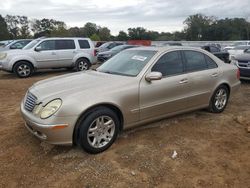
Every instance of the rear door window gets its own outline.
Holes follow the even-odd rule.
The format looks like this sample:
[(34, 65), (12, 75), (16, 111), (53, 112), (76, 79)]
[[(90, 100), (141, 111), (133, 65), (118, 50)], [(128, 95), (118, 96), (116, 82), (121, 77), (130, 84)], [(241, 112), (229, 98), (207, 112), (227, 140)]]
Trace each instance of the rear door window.
[(81, 49), (89, 49), (90, 47), (90, 45), (88, 41), (86, 40), (78, 40), (79, 45)]
[(204, 70), (208, 68), (204, 54), (201, 53), (196, 51), (183, 51), (186, 62), (186, 68), (187, 72), (191, 72), (195, 71)]
[(56, 40), (56, 49), (59, 50), (74, 49), (75, 49), (75, 45), (74, 40)]
[(214, 61), (209, 57), (206, 55), (205, 54), (205, 58), (209, 69), (216, 68), (219, 66), (214, 62), (216, 61)]

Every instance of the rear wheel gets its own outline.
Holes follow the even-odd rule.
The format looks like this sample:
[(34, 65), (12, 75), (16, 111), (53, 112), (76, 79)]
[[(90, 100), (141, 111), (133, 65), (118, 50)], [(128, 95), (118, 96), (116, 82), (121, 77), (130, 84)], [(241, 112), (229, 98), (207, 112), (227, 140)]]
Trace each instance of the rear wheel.
[(82, 59), (78, 59), (76, 63), (76, 70), (79, 71), (84, 71), (89, 69), (90, 67), (90, 63), (87, 59), (81, 58)]
[(218, 87), (215, 91), (210, 101), (209, 110), (211, 112), (215, 113), (219, 113), (223, 112), (227, 105), (229, 97), (229, 89), (224, 85), (222, 85)]
[(13, 70), (16, 75), (21, 78), (26, 78), (32, 75), (32, 74), (34, 70), (33, 66), (29, 63), (25, 61), (21, 61), (17, 63), (14, 66)]
[(110, 147), (116, 139), (118, 134), (119, 128), (119, 120), (115, 112), (108, 108), (104, 107), (99, 107), (95, 109), (87, 116), (87, 117), (80, 122), (80, 129), (78, 142), (85, 151), (95, 154), (104, 151)]

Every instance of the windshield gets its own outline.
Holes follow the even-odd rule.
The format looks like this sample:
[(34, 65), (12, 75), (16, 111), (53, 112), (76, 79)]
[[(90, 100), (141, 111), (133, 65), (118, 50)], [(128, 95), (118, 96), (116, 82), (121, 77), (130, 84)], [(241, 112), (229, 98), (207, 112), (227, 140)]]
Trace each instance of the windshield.
[(28, 45), (27, 45), (22, 49), (30, 49), (34, 47), (39, 41), (40, 43), (40, 40), (39, 39), (31, 41)]
[(97, 71), (106, 73), (113, 74), (128, 76), (137, 76), (141, 71), (144, 67), (156, 53), (156, 51), (142, 50), (129, 50), (127, 51), (123, 51), (118, 54), (107, 61), (97, 69)]
[(111, 49), (111, 51), (119, 51), (123, 50), (126, 46), (122, 45), (118, 46), (117, 46)]
[(101, 48), (105, 48), (109, 46), (110, 44), (110, 42), (107, 42), (98, 47)]

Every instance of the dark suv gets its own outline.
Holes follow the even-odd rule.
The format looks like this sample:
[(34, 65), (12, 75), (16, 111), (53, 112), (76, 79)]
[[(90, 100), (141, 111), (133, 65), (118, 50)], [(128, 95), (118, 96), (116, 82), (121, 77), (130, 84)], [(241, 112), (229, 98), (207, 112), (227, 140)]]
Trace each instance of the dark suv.
[(244, 53), (239, 55), (236, 55), (234, 59), (231, 61), (236, 65), (237, 65), (240, 70), (240, 78), (243, 79), (250, 80), (250, 46), (248, 49), (244, 50)]

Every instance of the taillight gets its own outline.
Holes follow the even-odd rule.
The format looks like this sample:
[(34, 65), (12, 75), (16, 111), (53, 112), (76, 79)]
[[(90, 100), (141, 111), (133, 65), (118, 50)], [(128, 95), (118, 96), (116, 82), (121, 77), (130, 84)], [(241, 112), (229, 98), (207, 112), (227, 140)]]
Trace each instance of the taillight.
[(237, 69), (237, 79), (240, 79), (240, 71), (241, 70)]

